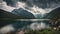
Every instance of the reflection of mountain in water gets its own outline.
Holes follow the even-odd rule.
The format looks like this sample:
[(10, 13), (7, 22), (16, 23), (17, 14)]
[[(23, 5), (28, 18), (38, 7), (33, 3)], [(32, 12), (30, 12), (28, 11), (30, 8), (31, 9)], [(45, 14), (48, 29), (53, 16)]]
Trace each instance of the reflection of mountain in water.
[[(48, 21), (44, 21), (44, 22), (39, 21), (37, 22), (37, 21), (7, 21), (5, 20), (4, 22), (1, 21), (3, 23), (5, 23), (5, 24), (2, 25), (1, 27), (6, 26), (6, 25), (9, 26), (10, 23), (13, 26), (13, 28), (15, 28), (17, 31), (18, 29), (31, 29), (34, 28), (35, 29), (35, 28), (38, 28), (38, 29), (41, 27), (38, 28), (38, 26), (41, 26), (44, 29), (44, 28), (48, 28), (49, 27), (49, 24)], [(35, 27), (35, 25), (37, 26)], [(9, 24), (6, 24), (9, 23)], [(43, 24), (40, 23), (43, 23)], [(6, 23), (6, 22), (8, 22)], [(34, 24), (34, 23), (36, 23)], [(40, 24), (38, 25), (38, 24)], [(42, 26), (41, 25), (42, 25)], [(45, 25), (45, 26), (44, 25)], [(44, 26), (44, 27), (43, 27)]]

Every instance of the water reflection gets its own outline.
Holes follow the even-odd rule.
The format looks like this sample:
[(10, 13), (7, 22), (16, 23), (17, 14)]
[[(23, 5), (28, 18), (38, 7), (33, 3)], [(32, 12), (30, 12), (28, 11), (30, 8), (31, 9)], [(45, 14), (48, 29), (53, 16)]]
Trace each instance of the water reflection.
[(0, 21), (1, 23), (0, 28), (0, 32), (4, 32), (5, 31), (6, 32), (5, 30), (9, 29), (8, 30), (7, 32), (12, 30), (14, 31), (21, 30), (33, 30), (40, 29), (38, 30), (43, 29), (50, 28), (49, 19), (18, 19), (16, 20), (2, 20)]

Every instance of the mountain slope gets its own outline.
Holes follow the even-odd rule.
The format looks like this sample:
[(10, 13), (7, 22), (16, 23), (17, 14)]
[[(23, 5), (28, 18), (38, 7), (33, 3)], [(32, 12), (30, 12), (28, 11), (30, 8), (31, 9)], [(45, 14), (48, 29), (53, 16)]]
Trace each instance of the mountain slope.
[(56, 19), (60, 18), (60, 7), (58, 8), (57, 8), (53, 10), (45, 16), (45, 18), (52, 19), (56, 18)]
[(23, 18), (19, 16), (18, 16), (6, 11), (0, 9), (0, 19), (3, 18)]
[(57, 8), (53, 10), (44, 17), (44, 18), (51, 19), (50, 22), (52, 26), (56, 27), (60, 26), (60, 7), (58, 8)]
[(14, 14), (18, 16), (23, 16), (25, 18), (31, 19), (29, 18), (33, 19), (36, 17), (31, 13), (26, 10), (25, 10), (21, 8), (18, 9), (15, 9), (11, 12)]
[(18, 19), (18, 18), (21, 19), (22, 17), (15, 15), (9, 12), (5, 11), (1, 9), (0, 10), (0, 27), (1, 27), (8, 24), (14, 23), (15, 22), (11, 20)]

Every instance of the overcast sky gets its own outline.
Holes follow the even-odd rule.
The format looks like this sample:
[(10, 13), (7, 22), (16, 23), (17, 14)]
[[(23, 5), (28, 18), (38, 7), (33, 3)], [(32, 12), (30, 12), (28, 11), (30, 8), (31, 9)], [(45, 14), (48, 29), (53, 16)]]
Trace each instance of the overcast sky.
[[(0, 0), (0, 9), (2, 9), (10, 12), (14, 9), (22, 8), (25, 9), (33, 11), (37, 11), (40, 10), (41, 12), (44, 11), (48, 11), (52, 10), (52, 9), (60, 6), (60, 0)], [(36, 10), (36, 9), (37, 9), (38, 10)]]

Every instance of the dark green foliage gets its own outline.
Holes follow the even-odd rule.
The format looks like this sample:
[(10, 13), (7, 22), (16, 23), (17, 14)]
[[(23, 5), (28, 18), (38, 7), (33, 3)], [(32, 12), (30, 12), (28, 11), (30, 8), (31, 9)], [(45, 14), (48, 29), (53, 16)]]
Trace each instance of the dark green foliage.
[(50, 29), (46, 29), (42, 31), (41, 30), (29, 31), (28, 34), (59, 34), (60, 32), (60, 31), (56, 31), (51, 29), (49, 30)]

